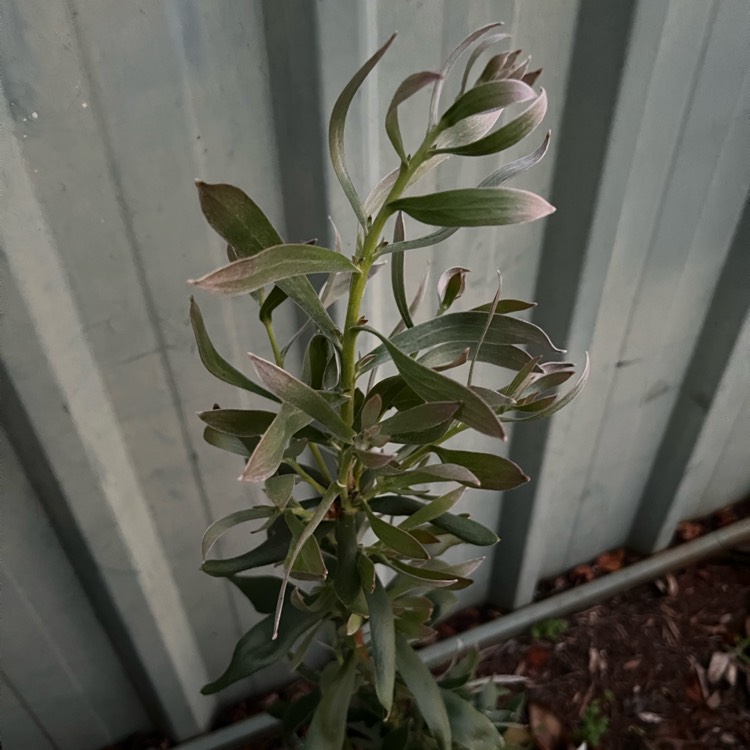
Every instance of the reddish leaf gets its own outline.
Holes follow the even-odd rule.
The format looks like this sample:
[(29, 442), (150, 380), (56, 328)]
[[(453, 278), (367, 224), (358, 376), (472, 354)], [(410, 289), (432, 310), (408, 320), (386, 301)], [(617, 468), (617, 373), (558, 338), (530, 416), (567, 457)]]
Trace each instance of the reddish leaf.
[(613, 572), (619, 570), (623, 566), (625, 555), (625, 551), (623, 547), (615, 550), (603, 553), (597, 558), (596, 562), (600, 569), (605, 572)]
[(561, 721), (549, 710), (533, 703), (529, 705), (529, 727), (537, 747), (540, 750), (558, 750), (564, 747), (563, 742), (563, 729)]

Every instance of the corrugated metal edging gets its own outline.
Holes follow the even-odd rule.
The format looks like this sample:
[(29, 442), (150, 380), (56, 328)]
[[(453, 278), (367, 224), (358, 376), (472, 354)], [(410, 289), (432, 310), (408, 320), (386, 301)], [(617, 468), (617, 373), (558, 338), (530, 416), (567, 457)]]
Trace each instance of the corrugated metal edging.
[[(546, 426), (514, 430), (508, 453), (534, 475), (534, 483), (504, 498), (473, 492), (462, 508), (498, 528), (503, 540), (465, 601), (493, 600), (516, 607), (529, 601), (539, 579), (624, 542), (647, 552), (664, 547), (679, 520), (739, 499), (750, 490), (746, 437), (750, 432), (750, 344), (747, 192), (750, 179), (746, 50), (750, 19), (744, 0), (627, 0), (621, 3), (474, 0), (470, 3), (284, 1), (123, 3), (112, 0), (0, 0), (0, 171), (0, 238), (4, 293), (2, 417), (16, 471), (5, 485), (25, 510), (6, 515), (6, 562), (18, 604), (4, 646), (15, 653), (3, 677), (4, 746), (97, 748), (119, 735), (156, 723), (183, 739), (204, 729), (217, 706), (285, 679), (281, 673), (261, 674), (214, 700), (199, 696), (200, 683), (223, 668), (235, 640), (256, 618), (234, 591), (198, 571), (198, 539), (209, 521), (256, 500), (257, 491), (236, 484), (237, 462), (203, 445), (194, 411), (212, 405), (253, 405), (200, 370), (187, 320), (185, 281), (222, 262), (224, 250), (198, 213), (192, 178), (238, 183), (256, 198), (291, 240), (328, 239), (330, 213), (347, 239), (354, 228), (343, 196), (325, 163), (325, 119), (338, 92), (357, 67), (396, 28), (401, 35), (355, 103), (347, 133), (353, 178), (363, 193), (396, 163), (382, 134), (382, 115), (396, 85), (411, 71), (435, 68), (469, 30), (499, 18), (544, 72), (553, 142), (549, 157), (517, 184), (551, 197), (559, 212), (543, 223), (505, 229), (462, 232), (451, 242), (407, 257), (408, 287), (414, 291), (430, 260), (430, 284), (449, 265), (471, 267), (467, 302), (489, 299), (495, 268), (503, 270), (505, 295), (539, 300), (534, 316), (578, 362), (591, 350), (593, 378), (579, 400)], [(223, 354), (242, 368), (247, 350), (269, 353), (246, 302), (199, 299), (212, 335)], [(475, 184), (494, 168), (493, 160), (464, 160), (433, 177), (427, 188)], [(385, 273), (367, 298), (368, 318), (387, 331), (395, 318)], [(407, 106), (401, 125), (408, 140), (424, 125)], [(281, 337), (296, 330), (296, 315), (281, 308)], [(220, 550), (231, 555), (246, 542), (239, 534)]]

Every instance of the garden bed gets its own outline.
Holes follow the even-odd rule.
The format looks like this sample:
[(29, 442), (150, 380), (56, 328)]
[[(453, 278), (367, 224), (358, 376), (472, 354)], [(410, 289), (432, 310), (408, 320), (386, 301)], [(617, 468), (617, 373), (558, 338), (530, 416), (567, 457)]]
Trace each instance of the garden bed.
[[(750, 544), (689, 566), (621, 593), (569, 617), (538, 624), (531, 633), (511, 638), (484, 651), (480, 674), (506, 675), (508, 701), (524, 699), (523, 719), (530, 723), (531, 735), (518, 732), (518, 741), (526, 738), (527, 746), (551, 750), (576, 748), (586, 739), (591, 750), (598, 735), (601, 749), (656, 750), (750, 747)], [(541, 599), (617, 570), (639, 558), (616, 549), (562, 575), (541, 583), (537, 595)], [(240, 702), (217, 717), (216, 729), (254, 716), (278, 699), (291, 697), (308, 688), (300, 680), (279, 693)], [(744, 503), (697, 521), (679, 524), (675, 545), (750, 515), (750, 503)], [(501, 616), (502, 612), (490, 606), (466, 608), (438, 626), (441, 637), (449, 637)], [(140, 750), (171, 747), (165, 738), (153, 736), (129, 739), (115, 750)], [(276, 750), (278, 744), (271, 740), (246, 744), (242, 750)]]

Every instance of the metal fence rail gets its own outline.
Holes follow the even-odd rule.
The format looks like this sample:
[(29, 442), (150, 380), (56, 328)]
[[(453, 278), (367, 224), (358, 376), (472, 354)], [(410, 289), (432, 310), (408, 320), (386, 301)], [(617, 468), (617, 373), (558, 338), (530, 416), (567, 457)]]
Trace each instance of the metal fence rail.
[[(540, 224), (460, 233), (443, 245), (407, 256), (407, 286), (414, 290), (429, 264), (432, 284), (448, 265), (471, 267), (467, 297), (486, 299), (496, 269), (502, 270), (506, 295), (539, 301), (533, 316), (578, 361), (590, 350), (593, 376), (581, 397), (549, 423), (514, 431), (507, 451), (535, 480), (507, 497), (467, 492), (464, 506), (503, 537), (466, 599), (519, 607), (530, 601), (538, 580), (623, 543), (648, 553), (665, 547), (679, 521), (740, 499), (750, 491), (747, 437), (750, 433), (750, 222), (747, 211), (750, 147), (747, 47), (750, 13), (744, 0), (626, 0), (616, 3), (530, 0), (412, 1), (173, 0), (123, 3), (116, 0), (0, 0), (0, 269), (2, 304), (0, 410), (3, 426), (3, 590), (2, 737), (5, 748), (95, 750), (135, 730), (161, 725), (179, 739), (204, 731), (217, 707), (285, 679), (280, 673), (262, 673), (216, 699), (199, 696), (200, 684), (223, 668), (234, 642), (254, 620), (245, 601), (199, 571), (199, 538), (210, 521), (258, 499), (257, 490), (236, 484), (236, 462), (203, 444), (195, 411), (215, 403), (250, 405), (201, 369), (187, 317), (187, 280), (221, 263), (224, 249), (200, 216), (192, 179), (237, 183), (254, 196), (289, 239), (328, 241), (330, 213), (346, 238), (354, 227), (324, 153), (326, 117), (340, 88), (379, 42), (398, 29), (400, 37), (357, 100), (348, 129), (352, 176), (363, 192), (395, 163), (382, 129), (382, 116), (394, 87), (411, 71), (434, 68), (468, 31), (490, 21), (504, 19), (517, 45), (532, 54), (550, 99), (551, 154), (518, 184), (549, 197), (559, 212)], [(206, 299), (201, 303), (217, 347), (241, 368), (248, 350), (268, 353), (247, 301)], [(490, 160), (465, 160), (433, 178), (437, 187), (475, 184), (494, 168)], [(383, 330), (395, 321), (385, 278), (367, 298), (367, 317)], [(414, 109), (401, 122), (406, 138), (422, 126)], [(296, 329), (292, 312), (282, 322), (282, 337)], [(246, 541), (235, 537), (221, 551), (229, 555)]]

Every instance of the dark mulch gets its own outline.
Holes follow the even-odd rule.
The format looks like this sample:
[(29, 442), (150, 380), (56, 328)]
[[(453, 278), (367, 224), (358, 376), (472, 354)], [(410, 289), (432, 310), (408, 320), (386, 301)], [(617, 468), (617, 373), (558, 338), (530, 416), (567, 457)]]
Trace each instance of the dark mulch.
[(565, 738), (550, 747), (567, 747), (576, 737), (587, 709), (596, 700), (609, 724), (600, 747), (615, 750), (750, 748), (750, 667), (741, 659), (739, 643), (750, 635), (750, 554), (733, 556), (702, 563), (625, 592), (570, 618), (567, 631), (555, 641), (524, 636), (506, 641), (488, 654), (482, 665), (482, 673), (525, 675), (529, 679), (523, 690), (530, 704), (536, 704), (560, 720)]

